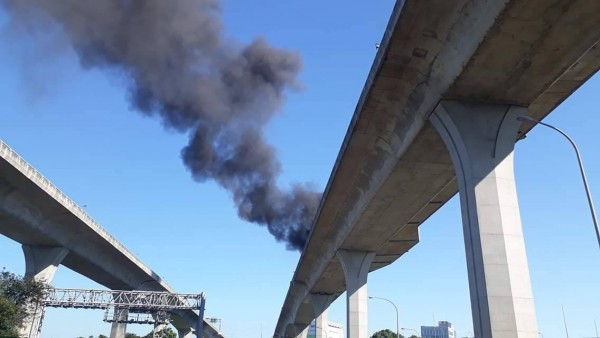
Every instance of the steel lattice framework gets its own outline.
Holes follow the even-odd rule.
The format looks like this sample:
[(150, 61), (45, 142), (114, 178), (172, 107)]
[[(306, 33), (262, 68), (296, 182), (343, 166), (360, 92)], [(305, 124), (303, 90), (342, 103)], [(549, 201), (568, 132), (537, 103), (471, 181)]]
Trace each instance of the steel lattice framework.
[(118, 310), (114, 308), (107, 308), (104, 315), (104, 322), (113, 323), (117, 322), (120, 323), (143, 324), (169, 324), (171, 321), (171, 315), (168, 311), (160, 310), (154, 312), (144, 313), (130, 313), (128, 312), (124, 314), (123, 313), (119, 314)]
[(205, 299), (204, 294), (179, 294), (167, 292), (143, 291), (103, 290), (67, 289), (62, 289), (50, 288), (44, 303), (46, 307), (74, 308), (103, 309), (114, 307), (127, 308), (134, 311), (138, 310), (142, 312), (164, 310), (199, 310), (203, 308)]
[[(65, 289), (49, 288), (42, 307), (35, 310), (39, 316), (35, 337), (39, 336), (46, 307), (67, 308), (102, 309), (106, 310), (104, 321), (109, 322), (167, 324), (170, 319), (170, 312), (177, 310), (199, 310), (199, 321), (196, 329), (197, 335), (202, 335), (203, 316), (206, 297), (202, 294), (179, 294), (167, 292), (146, 291), (103, 290), (81, 289)], [(117, 309), (127, 309), (126, 315), (118, 314)], [(132, 317), (130, 313), (136, 314)]]

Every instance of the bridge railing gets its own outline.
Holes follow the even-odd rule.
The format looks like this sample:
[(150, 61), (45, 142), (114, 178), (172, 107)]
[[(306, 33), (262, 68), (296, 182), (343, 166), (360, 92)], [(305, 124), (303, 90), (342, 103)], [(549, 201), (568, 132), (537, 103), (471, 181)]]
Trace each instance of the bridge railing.
[[(17, 169), (43, 190), (97, 233), (116, 247), (150, 275), (155, 276), (158, 280), (160, 277), (147, 267), (131, 252), (81, 208), (78, 204), (71, 199), (16, 152), (4, 142), (0, 139), (0, 156)], [(171, 291), (165, 282), (159, 281), (166, 287)]]

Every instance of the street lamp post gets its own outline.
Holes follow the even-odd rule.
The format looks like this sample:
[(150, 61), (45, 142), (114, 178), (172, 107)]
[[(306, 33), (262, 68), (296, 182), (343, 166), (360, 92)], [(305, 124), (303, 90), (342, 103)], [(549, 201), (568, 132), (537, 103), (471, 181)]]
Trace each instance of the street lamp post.
[(396, 312), (396, 325), (397, 331), (396, 329), (397, 334), (397, 338), (400, 338), (399, 329), (399, 316), (398, 309), (394, 303), (391, 300), (384, 298), (372, 296), (369, 296), (369, 299), (377, 299), (386, 301), (393, 305), (394, 308)]
[(409, 328), (401, 328), (401, 330), (412, 331), (414, 331), (415, 332), (417, 337), (419, 337), (419, 332), (417, 330)]
[(572, 146), (575, 151), (577, 158), (584, 186), (586, 193), (589, 206), (595, 228), (598, 244), (600, 247), (600, 229), (597, 218), (592, 198), (584, 168), (578, 147), (572, 139), (566, 133), (559, 129), (553, 126), (540, 121), (534, 119), (528, 116), (518, 116), (517, 119), (519, 121), (528, 121), (545, 126), (556, 131), (566, 138)]

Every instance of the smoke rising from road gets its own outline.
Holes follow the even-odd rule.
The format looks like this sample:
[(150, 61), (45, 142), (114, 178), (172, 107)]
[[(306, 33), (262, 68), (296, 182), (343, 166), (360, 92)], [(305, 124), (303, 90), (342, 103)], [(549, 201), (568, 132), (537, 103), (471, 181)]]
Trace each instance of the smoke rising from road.
[(282, 107), (285, 89), (298, 89), (297, 75), (301, 67), (301, 60), (297, 54), (270, 46), (264, 39), (258, 38), (245, 46), (224, 36), (218, 0), (180, 0), (176, 1), (154, 0), (112, 0), (92, 1), (70, 0), (53, 1), (37, 0), (0, 0), (11, 16), (12, 23), (38, 25), (42, 22), (59, 26), (78, 56), (83, 68), (98, 68), (126, 74), (132, 106), (141, 113), (159, 117), (166, 127), (190, 135), (190, 142), (182, 151), (183, 161), (196, 181), (214, 180), (230, 192), (237, 206), (239, 216), (246, 220), (266, 226), (275, 239), (286, 243), (288, 249), (302, 250), (322, 193), (300, 184), (283, 191), (276, 182), (281, 170), (274, 148), (265, 141), (262, 128)]

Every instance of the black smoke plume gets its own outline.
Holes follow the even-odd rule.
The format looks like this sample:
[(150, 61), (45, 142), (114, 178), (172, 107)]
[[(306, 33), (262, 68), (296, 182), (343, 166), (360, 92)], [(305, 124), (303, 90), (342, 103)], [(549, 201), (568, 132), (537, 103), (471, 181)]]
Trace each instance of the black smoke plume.
[(107, 69), (125, 74), (128, 79), (131, 102), (135, 109), (147, 115), (158, 115), (166, 127), (190, 135), (190, 142), (182, 151), (182, 159), (194, 178), (199, 181), (214, 180), (230, 192), (238, 208), (239, 216), (246, 220), (267, 226), (270, 233), (279, 241), (284, 241), (289, 249), (302, 250), (318, 204), (321, 194), (303, 185), (294, 185), (290, 191), (280, 190), (276, 181), (281, 169), (273, 147), (264, 140), (262, 128), (281, 109), (285, 90), (297, 88), (296, 78), (302, 63), (296, 54), (270, 46), (264, 39), (258, 38), (246, 46), (224, 37), (218, 0), (0, 0), (9, 13), (14, 24), (25, 25), (39, 25), (42, 21), (58, 25), (77, 54), (83, 67)]

